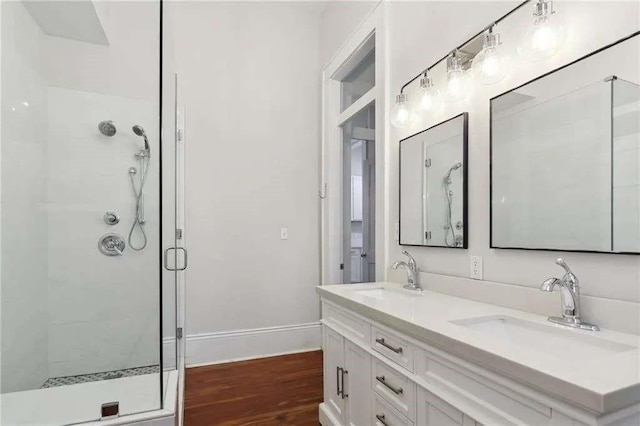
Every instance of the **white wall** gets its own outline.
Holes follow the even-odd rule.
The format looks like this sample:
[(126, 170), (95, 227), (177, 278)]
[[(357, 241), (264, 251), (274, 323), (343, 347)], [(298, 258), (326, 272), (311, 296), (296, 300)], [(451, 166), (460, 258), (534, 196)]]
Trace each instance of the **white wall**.
[(2, 164), (2, 216), (1, 315), (2, 335), (1, 358), (1, 393), (19, 391), (41, 386), (47, 377), (48, 348), (47, 275), (47, 217), (43, 206), (46, 199), (46, 187), (45, 183), (47, 146), (44, 142), (47, 108), (46, 89), (42, 66), (43, 33), (20, 2), (2, 2), (2, 118), (1, 152)]
[[(317, 323), (320, 307), (313, 287), (319, 282), (319, 202), (320, 68), (319, 61), (320, 5), (308, 3), (183, 2), (174, 12), (176, 58), (181, 85), (179, 96), (187, 107), (186, 178), (188, 191), (186, 195), (189, 259), (187, 274), (187, 360), (188, 364), (214, 362), (223, 359), (243, 357), (319, 346), (319, 332), (316, 326), (309, 328), (310, 341), (290, 333), (292, 346), (282, 346), (251, 340), (263, 333), (298, 324)], [(242, 341), (238, 352), (230, 353), (225, 346), (230, 333)], [(289, 240), (280, 240), (280, 227), (288, 227)], [(233, 334), (248, 329), (258, 332)]]
[(320, 63), (323, 67), (328, 63), (351, 34), (365, 18), (378, 2), (376, 1), (359, 1), (338, 0), (326, 2), (323, 7), (321, 19), (320, 44)]
[[(464, 111), (469, 111), (469, 250), (465, 251), (433, 248), (414, 248), (409, 251), (415, 256), (421, 270), (443, 276), (469, 277), (469, 255), (479, 255), (484, 257), (484, 282), (468, 282), (480, 288), (489, 282), (514, 284), (511, 299), (519, 297), (519, 289), (537, 287), (544, 278), (561, 274), (561, 270), (553, 263), (554, 257), (563, 256), (581, 279), (583, 295), (589, 299), (585, 317), (598, 323), (637, 332), (639, 328), (637, 318), (640, 299), (640, 259), (636, 256), (501, 250), (489, 250), (489, 98), (505, 91), (600, 47), (632, 33), (640, 27), (639, 4), (632, 2), (556, 2), (558, 13), (564, 16), (573, 36), (566, 49), (550, 60), (534, 64), (521, 63), (504, 81), (494, 86), (484, 88), (477, 85), (471, 98), (464, 103), (446, 106), (440, 115), (410, 129), (391, 132), (390, 181), (390, 215), (388, 225), (392, 229), (398, 220), (397, 165), (397, 140)], [(388, 5), (390, 33), (390, 100), (406, 81), (444, 55), (448, 51), (515, 6), (518, 2), (394, 2)], [(502, 25), (503, 44), (513, 43), (513, 35), (529, 23), (531, 10), (527, 8)], [(388, 247), (391, 260), (399, 259), (401, 248), (392, 237)], [(603, 308), (612, 300), (631, 302), (633, 306), (621, 304), (606, 317)], [(545, 295), (555, 305), (559, 311), (559, 294)], [(628, 313), (624, 319), (620, 317), (623, 311)]]

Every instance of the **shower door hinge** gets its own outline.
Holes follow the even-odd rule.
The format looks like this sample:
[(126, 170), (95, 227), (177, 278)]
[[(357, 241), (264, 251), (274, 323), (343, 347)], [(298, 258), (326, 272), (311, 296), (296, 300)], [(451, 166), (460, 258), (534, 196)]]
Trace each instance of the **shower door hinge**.
[(183, 140), (183, 133), (182, 129), (178, 129), (176, 133), (176, 137), (177, 141), (182, 142)]
[(182, 339), (183, 337), (183, 329), (184, 328), (180, 327), (176, 329), (176, 335), (177, 339)]
[(426, 159), (425, 162), (425, 167), (430, 167), (431, 165), (431, 159)]
[(182, 240), (183, 236), (183, 230), (181, 228), (177, 228), (176, 231), (176, 239), (181, 240)]
[(431, 231), (426, 231), (425, 234), (425, 239), (430, 240), (432, 237)]

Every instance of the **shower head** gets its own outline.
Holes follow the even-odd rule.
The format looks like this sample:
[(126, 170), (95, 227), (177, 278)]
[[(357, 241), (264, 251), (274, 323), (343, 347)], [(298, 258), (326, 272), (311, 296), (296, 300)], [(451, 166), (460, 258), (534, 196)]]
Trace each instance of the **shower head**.
[(98, 124), (98, 128), (101, 134), (110, 137), (114, 136), (116, 133), (116, 127), (112, 120), (105, 120), (103, 121), (102, 121)]
[(144, 138), (144, 146), (145, 150), (149, 151), (150, 150), (147, 136), (145, 131), (143, 127), (139, 125), (135, 125), (131, 128), (135, 134)]
[(444, 179), (444, 182), (447, 183), (451, 183), (451, 173), (455, 170), (460, 169), (458, 168), (462, 167), (462, 163), (460, 162), (458, 162), (452, 166), (448, 171)]

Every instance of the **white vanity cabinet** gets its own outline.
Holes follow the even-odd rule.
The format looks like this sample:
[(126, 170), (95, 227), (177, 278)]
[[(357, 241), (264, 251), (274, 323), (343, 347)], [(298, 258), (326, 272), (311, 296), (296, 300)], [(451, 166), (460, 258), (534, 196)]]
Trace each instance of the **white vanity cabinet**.
[[(323, 316), (322, 320), (324, 361), (324, 401), (319, 408), (319, 421), (324, 426), (362, 426), (367, 425), (390, 426), (622, 426), (640, 425), (640, 406), (634, 405), (615, 412), (599, 415), (521, 382), (487, 369), (435, 347), (324, 297), (322, 301)], [(373, 317), (376, 310), (370, 310)]]
[(370, 425), (371, 399), (370, 377), (371, 373), (371, 358), (370, 354), (329, 327), (323, 327), (324, 339), (324, 397), (327, 408), (340, 425), (361, 426)]
[(423, 389), (419, 389), (417, 396), (417, 416), (419, 425), (430, 426), (483, 426), (471, 418), (445, 401), (431, 393)]

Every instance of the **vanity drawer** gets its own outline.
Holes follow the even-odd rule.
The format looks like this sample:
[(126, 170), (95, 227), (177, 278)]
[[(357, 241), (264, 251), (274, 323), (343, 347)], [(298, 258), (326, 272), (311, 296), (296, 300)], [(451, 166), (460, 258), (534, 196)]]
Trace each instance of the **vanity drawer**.
[(466, 415), (464, 413), (433, 394), (423, 389), (419, 389), (417, 398), (418, 402), (417, 413), (417, 421), (419, 425), (433, 426), (482, 426), (482, 425)]
[(371, 334), (371, 325), (367, 322), (345, 312), (339, 308), (325, 302), (322, 304), (322, 316), (324, 320), (330, 323), (346, 335), (352, 340), (366, 345), (369, 342)]
[(413, 426), (415, 422), (413, 422), (403, 415), (396, 409), (379, 396), (375, 396), (374, 405), (374, 411), (373, 409), (371, 424), (378, 426)]
[(374, 391), (393, 406), (402, 414), (412, 421), (415, 419), (415, 393), (416, 385), (408, 378), (389, 367), (379, 360), (375, 360), (373, 365), (372, 386)]
[(374, 326), (372, 329), (371, 346), (373, 349), (401, 366), (412, 372), (414, 371), (413, 361), (414, 353), (414, 348), (404, 339), (397, 334)]
[(510, 420), (505, 420), (505, 415), (512, 419), (518, 419), (518, 424), (537, 425), (548, 425), (552, 415), (551, 408), (504, 387), (497, 382), (481, 376), (447, 359), (421, 348), (415, 351), (415, 368), (417, 376), (427, 384), (436, 388), (445, 389), (452, 395), (461, 400), (465, 400), (469, 403), (478, 404), (480, 409), (490, 418), (499, 419), (493, 424), (515, 424)]

